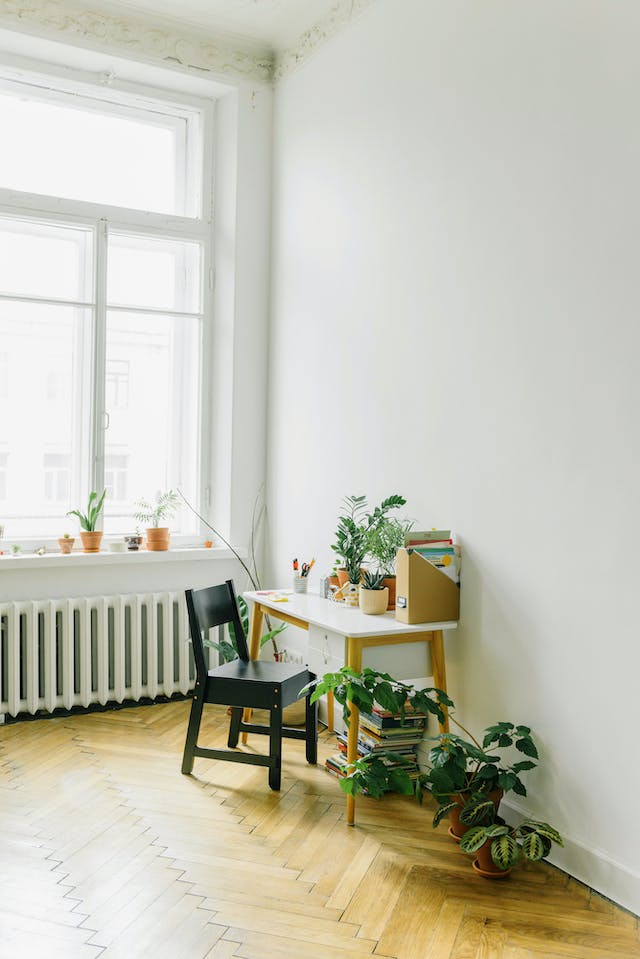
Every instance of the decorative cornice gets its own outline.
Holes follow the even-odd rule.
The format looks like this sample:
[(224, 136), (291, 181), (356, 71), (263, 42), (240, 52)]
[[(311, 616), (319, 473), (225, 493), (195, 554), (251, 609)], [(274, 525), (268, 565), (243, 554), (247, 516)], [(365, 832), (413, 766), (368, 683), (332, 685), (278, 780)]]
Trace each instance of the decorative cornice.
[(277, 81), (291, 72), (302, 64), (317, 48), (339, 32), (355, 19), (368, 7), (377, 0), (339, 0), (327, 16), (303, 33), (294, 47), (276, 56), (273, 72), (273, 79)]
[(115, 54), (126, 54), (137, 59), (181, 67), (218, 76), (264, 82), (272, 80), (273, 58), (255, 54), (240, 46), (200, 32), (179, 29), (179, 25), (142, 15), (130, 16), (116, 15), (65, 0), (0, 0), (0, 26), (51, 39), (62, 40), (86, 47), (96, 48)]
[(116, 54), (123, 54), (139, 60), (172, 66), (229, 79), (268, 82), (282, 78), (293, 71), (324, 43), (345, 27), (376, 0), (338, 0), (327, 16), (303, 33), (294, 47), (275, 56), (250, 50), (250, 42), (219, 36), (163, 18), (152, 17), (141, 13), (133, 15), (93, 8), (71, 0), (0, 0), (0, 27)]

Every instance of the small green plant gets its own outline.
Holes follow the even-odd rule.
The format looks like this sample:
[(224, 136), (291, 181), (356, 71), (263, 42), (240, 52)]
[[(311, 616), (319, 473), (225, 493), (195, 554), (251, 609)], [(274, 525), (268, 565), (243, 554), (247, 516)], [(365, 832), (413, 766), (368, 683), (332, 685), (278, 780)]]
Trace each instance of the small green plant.
[(161, 520), (168, 519), (173, 516), (179, 505), (179, 498), (178, 494), (174, 489), (158, 494), (154, 505), (146, 500), (140, 500), (135, 503), (137, 510), (134, 514), (134, 518), (147, 527), (159, 527)]
[(531, 819), (526, 819), (516, 827), (510, 826), (498, 820), (492, 802), (477, 800), (466, 805), (461, 814), (461, 821), (466, 822), (471, 818), (477, 818), (479, 814), (484, 821), (479, 825), (473, 825), (460, 840), (460, 849), (469, 854), (474, 854), (488, 842), (492, 862), (499, 870), (506, 871), (515, 866), (521, 856), (531, 861), (538, 861), (547, 856), (551, 849), (553, 843), (563, 847), (563, 841), (557, 830), (547, 823)]
[(384, 576), (387, 577), (395, 575), (395, 562), (398, 549), (404, 547), (406, 535), (414, 523), (410, 520), (400, 520), (395, 517), (382, 515), (367, 531), (367, 554), (383, 572)]
[[(217, 650), (222, 664), (238, 658), (237, 643), (233, 624), (228, 623), (228, 638), (224, 637), (217, 642), (205, 637), (204, 644)], [(237, 599), (241, 622), (246, 637), (249, 633), (249, 612), (248, 605), (242, 596), (238, 596)], [(264, 633), (261, 638), (260, 643), (261, 648), (270, 641), (275, 644), (275, 638), (286, 628), (287, 624), (283, 622), (279, 626)]]
[(90, 491), (86, 512), (84, 513), (77, 509), (68, 511), (66, 515), (75, 515), (79, 520), (81, 529), (90, 532), (94, 532), (96, 528), (96, 524), (102, 511), (106, 494), (106, 489), (104, 489), (99, 497), (96, 491)]
[(69, 533), (64, 533), (63, 536), (64, 539), (67, 540), (71, 538)]
[(362, 577), (362, 588), (366, 590), (378, 591), (383, 589), (384, 572), (379, 570), (365, 570)]

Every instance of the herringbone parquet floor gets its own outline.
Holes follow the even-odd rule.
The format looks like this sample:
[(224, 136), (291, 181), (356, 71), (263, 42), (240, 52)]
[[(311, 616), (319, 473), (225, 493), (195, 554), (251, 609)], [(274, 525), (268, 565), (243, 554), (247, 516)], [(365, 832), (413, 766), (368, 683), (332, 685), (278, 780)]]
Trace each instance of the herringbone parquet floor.
[[(507, 881), (490, 883), (473, 874), (468, 859), (448, 839), (445, 828), (431, 830), (429, 810), (401, 797), (359, 801), (357, 827), (345, 826), (343, 795), (323, 769), (306, 766), (302, 743), (286, 742), (282, 791), (276, 795), (267, 788), (265, 769), (197, 760), (193, 778), (180, 775), (180, 761), (189, 703), (182, 702), (97, 714), (17, 724), (0, 729), (0, 804), (3, 842), (0, 847), (0, 958), (5, 959), (117, 959), (233, 959), (354, 959), (366, 955), (412, 959), (626, 959), (640, 956), (638, 920), (544, 863), (515, 871)], [(223, 742), (227, 730), (224, 712), (210, 707), (205, 726), (211, 741)], [(324, 734), (320, 758), (333, 749), (332, 739)]]

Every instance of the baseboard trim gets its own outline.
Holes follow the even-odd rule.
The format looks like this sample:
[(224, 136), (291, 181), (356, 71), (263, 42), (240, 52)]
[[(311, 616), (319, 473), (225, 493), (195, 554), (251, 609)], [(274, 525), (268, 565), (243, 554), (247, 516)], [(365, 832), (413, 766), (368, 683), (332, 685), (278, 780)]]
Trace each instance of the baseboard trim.
[[(554, 846), (548, 857), (548, 861), (571, 876), (637, 916), (640, 916), (640, 873), (614, 860), (602, 851), (586, 845), (563, 834), (564, 847)], [(531, 815), (527, 810), (512, 801), (503, 799), (500, 808), (512, 814), (505, 816), (509, 822), (515, 823)]]

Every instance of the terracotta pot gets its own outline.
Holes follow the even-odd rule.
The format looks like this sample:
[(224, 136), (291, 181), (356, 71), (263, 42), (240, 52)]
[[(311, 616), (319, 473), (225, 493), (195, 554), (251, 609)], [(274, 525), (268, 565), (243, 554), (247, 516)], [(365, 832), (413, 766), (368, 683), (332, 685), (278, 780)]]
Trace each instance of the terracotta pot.
[(396, 602), (396, 577), (394, 574), (393, 576), (385, 577), (382, 582), (384, 587), (388, 588), (388, 603), (387, 610), (395, 610)]
[(501, 870), (492, 860), (490, 848), (492, 840), (487, 840), (476, 852), (476, 858), (472, 864), (475, 871), (480, 875), (486, 878), (495, 879), (507, 878), (511, 870)]
[(371, 615), (379, 615), (385, 613), (388, 607), (388, 587), (378, 590), (368, 590), (361, 586), (359, 588), (359, 605), (363, 613)]
[[(460, 804), (450, 811), (448, 815), (450, 824), (448, 833), (457, 843), (471, 827), (460, 822), (460, 814), (462, 807), (470, 799), (470, 793), (463, 793), (451, 797), (452, 801), (457, 800)], [(497, 813), (500, 802), (504, 793), (502, 789), (498, 789), (490, 792), (488, 795), (492, 802)]]
[(96, 553), (100, 551), (100, 547), (103, 535), (103, 531), (89, 531), (81, 530), (80, 535), (83, 545), (83, 551), (87, 553)]
[(62, 554), (70, 554), (73, 548), (75, 539), (70, 537), (65, 538), (63, 537), (58, 539), (58, 543)]
[(150, 551), (165, 551), (169, 549), (170, 533), (169, 528), (163, 527), (155, 527), (146, 529), (146, 549)]

